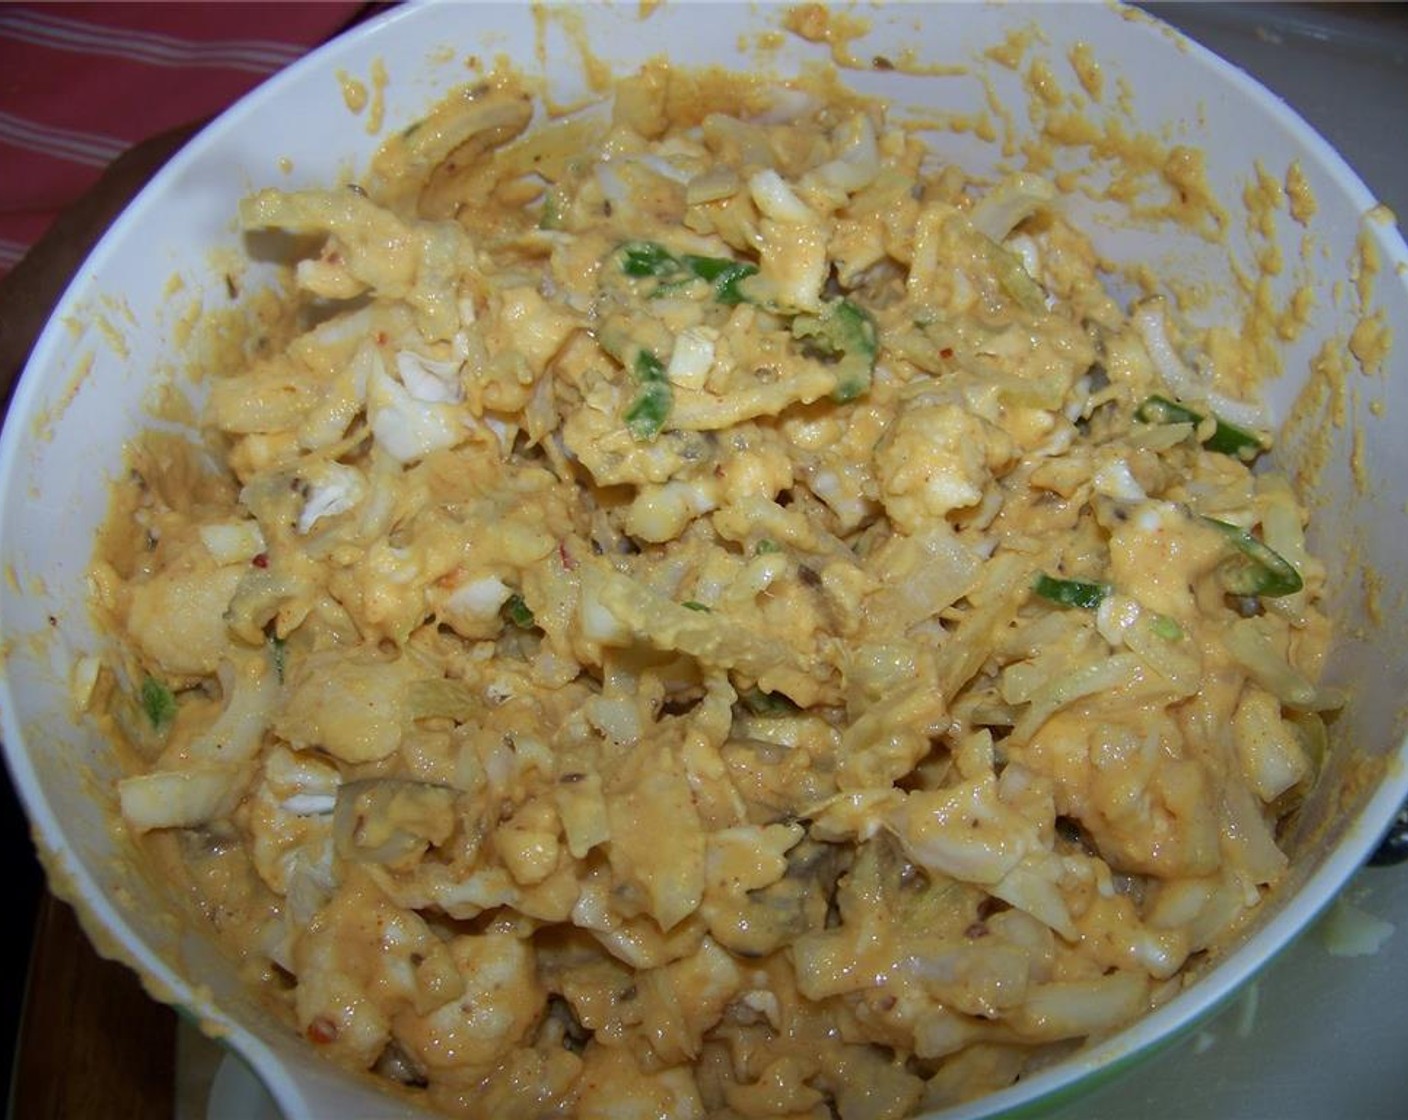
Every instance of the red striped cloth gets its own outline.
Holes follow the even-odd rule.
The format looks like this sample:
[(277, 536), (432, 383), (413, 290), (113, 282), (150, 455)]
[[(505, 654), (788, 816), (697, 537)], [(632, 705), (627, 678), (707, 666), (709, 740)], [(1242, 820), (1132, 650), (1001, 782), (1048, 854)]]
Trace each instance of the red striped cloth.
[(338, 0), (319, 2), (269, 2), (0, 4), (0, 277), (13, 266), (60, 212), (90, 188), (108, 164), (135, 142), (214, 115), (272, 74), (380, 5)]

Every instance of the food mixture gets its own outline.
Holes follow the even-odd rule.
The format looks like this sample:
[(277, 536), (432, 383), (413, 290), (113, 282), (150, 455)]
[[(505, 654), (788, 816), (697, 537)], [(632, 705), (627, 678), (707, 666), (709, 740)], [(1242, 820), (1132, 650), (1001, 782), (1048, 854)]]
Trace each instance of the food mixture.
[(1266, 417), (1235, 388), (1253, 381), (1156, 296), (1122, 307), (1051, 183), (1029, 174), (974, 181), (872, 105), (828, 83), (785, 85), (657, 66), (622, 81), (603, 102), (552, 115), (508, 75), (465, 89), (388, 143), (361, 181), (325, 191), (259, 190), (240, 207), (243, 228), (302, 252), (281, 309), (253, 334), (238, 368), (212, 374), (199, 445), (156, 432), (135, 448), (92, 572), (96, 604), (116, 643), (92, 699), (133, 763), (118, 789), (125, 826), (188, 881), (191, 895), (271, 1004), (330, 1059), (375, 1073), (435, 1108), (460, 1116), (898, 1117), (997, 1090), (1167, 1001), (1252, 914), (1288, 868), (1278, 838), (1320, 769), (1332, 696), (1316, 684), (1329, 633), (1317, 603), (1325, 572), (1303, 545), (1304, 514), (1284, 477), (1252, 467), (1269, 445)]

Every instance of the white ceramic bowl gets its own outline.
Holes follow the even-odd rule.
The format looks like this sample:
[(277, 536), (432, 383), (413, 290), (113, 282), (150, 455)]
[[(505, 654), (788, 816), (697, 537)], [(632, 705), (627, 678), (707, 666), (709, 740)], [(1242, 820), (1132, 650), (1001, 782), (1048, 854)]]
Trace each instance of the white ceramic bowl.
[[(439, 95), (466, 79), (465, 57), (509, 57), (530, 73), (546, 64), (553, 88), (563, 98), (583, 90), (582, 48), (624, 70), (666, 49), (678, 64), (757, 65), (757, 33), (774, 28), (782, 7), (692, 4), (650, 11), (635, 3), (552, 9), (543, 17), (525, 5), (474, 4), (403, 8), (337, 41), (275, 78), (220, 118), (164, 169), (113, 227), (78, 275), (37, 347), (12, 403), (0, 448), (0, 531), (5, 569), (0, 605), (5, 657), (0, 693), (6, 756), (56, 891), (76, 904), (100, 950), (134, 966), (157, 997), (174, 1003), (224, 1038), (254, 1066), (288, 1117), (374, 1116), (396, 1111), (373, 1087), (324, 1063), (294, 1031), (258, 1008), (210, 941), (183, 921), (110, 828), (116, 765), (108, 746), (70, 712), (69, 682), (76, 658), (100, 648), (85, 607), (85, 570), (125, 441), (148, 423), (143, 405), (157, 376), (181, 364), (181, 317), (195, 297), (211, 308), (229, 303), (210, 251), (238, 245), (233, 218), (240, 195), (261, 185), (323, 185), (364, 164), (381, 138), (345, 106), (338, 71), (370, 81), (377, 63), (386, 69), (384, 135), (418, 117)], [(1264, 241), (1248, 229), (1242, 194), (1258, 167), (1282, 182), (1295, 162), (1318, 206), (1303, 228), (1281, 207), (1270, 210), (1286, 266), (1265, 287), (1275, 307), (1304, 285), (1313, 296), (1303, 331), (1277, 344), (1284, 373), (1268, 387), (1274, 415), (1291, 417), (1317, 351), (1343, 356), (1351, 329), (1375, 314), (1401, 338), (1408, 336), (1408, 253), (1393, 224), (1367, 217), (1374, 201), (1350, 169), (1308, 126), (1252, 80), (1160, 24), (1101, 5), (905, 5), (856, 12), (873, 30), (842, 48), (867, 65), (847, 80), (927, 119), (990, 119), (998, 138), (984, 141), (981, 128), (934, 134), (933, 147), (964, 167), (981, 172), (1004, 162), (1004, 131), (1030, 132), (1025, 76), (1034, 57), (1046, 59), (1058, 84), (1080, 93), (1069, 59), (1082, 42), (1102, 68), (1103, 96), (1085, 115), (1204, 152), (1207, 184), (1228, 213), (1225, 241), (1209, 241), (1171, 223), (1132, 226), (1115, 207), (1074, 193), (1065, 203), (1111, 261), (1148, 260), (1158, 275), (1201, 279), (1220, 295), (1202, 313), (1236, 324), (1248, 307), (1233, 270), (1249, 276)], [(1397, 430), (1408, 388), (1388, 375), (1393, 357), (1365, 375), (1347, 355), (1341, 416), (1303, 405), (1282, 444), (1281, 462), (1307, 481), (1315, 547), (1328, 562), (1340, 640), (1329, 673), (1353, 698), (1335, 729), (1337, 750), (1304, 818), (1308, 836), (1290, 883), (1248, 937), (1183, 995), (1111, 1040), (951, 1116), (1024, 1110), (1087, 1085), (1205, 1016), (1304, 927), (1361, 863), (1408, 790), (1402, 698), (1408, 691), (1405, 518), (1408, 495), (1408, 444)], [(828, 56), (825, 46), (784, 35), (761, 55), (780, 74)], [(980, 51), (1035, 29), (1019, 69), (1007, 68)], [(1056, 147), (1056, 167), (1105, 174), (1098, 150)], [(875, 58), (962, 65), (967, 71), (914, 74), (868, 64)], [(1380, 779), (1356, 783), (1364, 756), (1386, 763)], [(990, 96), (1012, 112), (992, 113)]]

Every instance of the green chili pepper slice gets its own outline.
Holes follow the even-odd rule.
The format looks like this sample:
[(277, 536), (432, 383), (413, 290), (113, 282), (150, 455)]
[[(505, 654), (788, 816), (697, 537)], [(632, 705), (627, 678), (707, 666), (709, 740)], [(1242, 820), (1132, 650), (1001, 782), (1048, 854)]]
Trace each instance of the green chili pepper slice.
[(856, 399), (869, 388), (878, 352), (878, 334), (875, 322), (870, 313), (848, 299), (843, 298), (827, 303), (819, 315), (799, 314), (793, 320), (791, 334), (837, 362), (838, 380), (831, 397), (840, 404)]
[[(1266, 446), (1258, 436), (1213, 414), (1215, 425), (1213, 432), (1202, 444), (1210, 450), (1242, 459), (1250, 459), (1266, 450)], [(1161, 424), (1188, 423), (1196, 427), (1205, 420), (1205, 416), (1165, 397), (1154, 395), (1145, 400), (1135, 411), (1136, 418), (1144, 422)]]
[(648, 351), (642, 350), (637, 353), (633, 371), (640, 385), (640, 389), (625, 415), (625, 422), (633, 437), (639, 440), (649, 440), (661, 431), (673, 403), (672, 388), (666, 377), (663, 363)]
[(667, 277), (679, 271), (680, 267), (678, 260), (659, 243), (645, 241), (637, 241), (624, 243), (619, 250), (620, 267), (626, 275), (638, 278), (651, 277)]
[(778, 717), (796, 714), (801, 710), (797, 704), (784, 694), (773, 692), (766, 692), (755, 686), (739, 694), (739, 701), (750, 714), (760, 717)]
[(681, 260), (682, 265), (694, 276), (711, 284), (715, 298), (719, 303), (731, 306), (744, 302), (747, 298), (739, 289), (739, 283), (758, 272), (757, 266), (750, 263), (724, 258), (713, 258), (686, 254)]
[(139, 702), (153, 729), (159, 732), (164, 731), (174, 719), (177, 708), (175, 697), (170, 688), (149, 674), (144, 678), (139, 691)]
[(535, 616), (520, 594), (514, 592), (505, 602), (501, 608), (501, 614), (504, 619), (513, 625), (521, 629), (532, 629), (535, 625)]
[(748, 299), (739, 288), (741, 282), (758, 271), (757, 266), (749, 262), (690, 254), (676, 256), (659, 243), (648, 241), (625, 242), (617, 251), (621, 271), (634, 278), (655, 278), (661, 282), (653, 294), (657, 296), (669, 294), (695, 280), (703, 280), (711, 286), (716, 300), (724, 305), (735, 305)]
[(1238, 553), (1219, 567), (1220, 578), (1226, 590), (1235, 595), (1275, 598), (1294, 594), (1303, 589), (1303, 578), (1287, 560), (1249, 532), (1235, 525), (1208, 517), (1201, 517), (1202, 521), (1218, 530)]
[(1110, 586), (1103, 583), (1052, 577), (1042, 572), (1035, 580), (1033, 588), (1037, 594), (1061, 606), (1095, 610), (1111, 592)]

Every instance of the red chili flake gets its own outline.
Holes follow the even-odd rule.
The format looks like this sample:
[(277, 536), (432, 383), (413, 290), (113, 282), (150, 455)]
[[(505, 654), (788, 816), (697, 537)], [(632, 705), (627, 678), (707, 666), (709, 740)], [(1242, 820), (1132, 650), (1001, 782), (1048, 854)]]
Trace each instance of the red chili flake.
[(307, 1039), (316, 1044), (328, 1044), (333, 1042), (337, 1039), (339, 1031), (336, 1022), (324, 1016), (320, 1016), (311, 1021), (306, 1031)]
[(940, 357), (944, 359), (951, 359), (955, 353), (951, 347), (945, 347), (940, 350)]
[(564, 541), (560, 541), (558, 547), (558, 552), (560, 560), (565, 570), (570, 571), (575, 570), (577, 563), (567, 550), (566, 545)]
[(252, 558), (251, 563), (256, 567), (262, 569), (267, 568), (269, 563), (268, 553), (264, 552), (260, 552)]
[(385, 331), (377, 331), (374, 336), (375, 343), (379, 346), (385, 346), (388, 341), (388, 336)]

